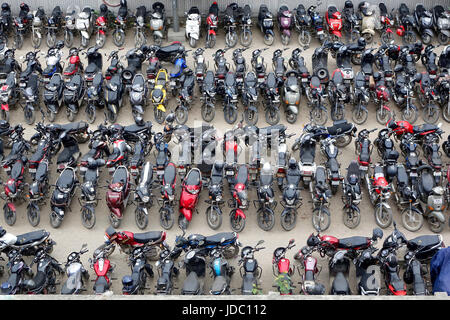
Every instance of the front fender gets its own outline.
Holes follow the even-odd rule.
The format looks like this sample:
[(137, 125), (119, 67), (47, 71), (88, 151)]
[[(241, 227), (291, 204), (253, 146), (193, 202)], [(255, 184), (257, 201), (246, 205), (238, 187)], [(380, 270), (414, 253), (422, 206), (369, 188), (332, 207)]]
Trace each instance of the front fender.
[(132, 110), (138, 113), (143, 114), (144, 112), (143, 107), (140, 105), (132, 105)]
[(362, 31), (361, 34), (368, 33), (372, 35), (375, 35), (375, 31), (371, 29), (366, 29)]
[(440, 221), (441, 223), (445, 223), (445, 218), (442, 211), (433, 211), (429, 214), (428, 218), (429, 216), (429, 218), (434, 217)]
[[(244, 212), (242, 211), (244, 210), (242, 210), (238, 208), (239, 209), (236, 209), (234, 213), (236, 215), (233, 217), (238, 218), (240, 216), (241, 218), (246, 219), (246, 216)], [(231, 210), (230, 215), (233, 214), (233, 210), (232, 212)]]

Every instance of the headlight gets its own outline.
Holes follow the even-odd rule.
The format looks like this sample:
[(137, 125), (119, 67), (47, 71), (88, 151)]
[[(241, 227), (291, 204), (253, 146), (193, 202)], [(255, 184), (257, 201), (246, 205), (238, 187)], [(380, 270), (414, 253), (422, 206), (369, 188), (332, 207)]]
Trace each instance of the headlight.
[(132, 100), (140, 100), (142, 95), (141, 94), (140, 92), (131, 92), (131, 96)]
[(251, 19), (247, 19), (247, 24), (251, 24), (252, 20)]
[(148, 202), (150, 198), (148, 197), (150, 196), (143, 196), (142, 199), (143, 202)]
[(170, 201), (173, 201), (174, 199), (174, 195), (169, 195), (168, 197)]
[(289, 205), (293, 205), (294, 201), (294, 199), (286, 199), (286, 203)]

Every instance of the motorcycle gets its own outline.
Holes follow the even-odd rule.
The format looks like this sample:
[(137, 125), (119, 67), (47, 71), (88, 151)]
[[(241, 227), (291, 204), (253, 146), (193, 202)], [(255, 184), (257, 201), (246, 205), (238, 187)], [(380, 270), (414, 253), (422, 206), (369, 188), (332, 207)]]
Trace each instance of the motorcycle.
[(153, 32), (153, 38), (156, 45), (161, 45), (164, 35), (166, 27), (165, 24), (165, 9), (164, 5), (160, 2), (155, 2), (152, 6), (153, 12), (152, 10), (150, 21), (150, 28)]
[(23, 110), (26, 123), (30, 125), (34, 123), (36, 115), (35, 110), (39, 105), (40, 110), (39, 102), (40, 98), (39, 91), (39, 77), (37, 73), (33, 73), (28, 77), (28, 81), (25, 82), (25, 86), (21, 88), (22, 90), (22, 94), (25, 100), (25, 106), (23, 106)]
[(224, 117), (227, 123), (231, 124), (235, 122), (238, 116), (237, 111), (237, 98), (238, 94), (237, 90), (235, 73), (231, 72), (227, 72), (224, 83), (225, 89), (225, 96), (223, 100)]
[(289, 231), (295, 227), (297, 218), (298, 210), (302, 203), (302, 199), (300, 193), (300, 189), (299, 184), (302, 179), (301, 172), (299, 165), (294, 158), (289, 159), (289, 163), (283, 183), (282, 192), (282, 199), (281, 204), (284, 208), (281, 214), (280, 221), (281, 219), (281, 224), (284, 230)]
[(357, 161), (352, 161), (347, 168), (347, 174), (345, 179), (342, 183), (343, 191), (342, 202), (343, 200), (344, 208), (343, 219), (344, 223), (348, 228), (353, 229), (359, 225), (361, 217), (360, 210), (358, 206), (362, 199), (362, 197), (360, 167)]
[(125, 41), (125, 30), (128, 16), (128, 12), (127, 1), (125, 0), (121, 0), (118, 12), (118, 14), (115, 19), (114, 23), (115, 25), (115, 29), (112, 34), (114, 43), (117, 47), (122, 47)]
[(273, 254), (272, 267), (273, 273), (275, 277), (277, 291), (282, 295), (291, 295), (294, 287), (291, 278), (294, 273), (294, 269), (290, 265), (290, 260), (285, 257), (286, 252), (295, 246), (295, 239), (290, 239), (287, 247), (280, 247), (276, 248)]
[(381, 25), (380, 32), (380, 37), (383, 44), (387, 44), (392, 42), (394, 35), (392, 28), (394, 27), (395, 21), (395, 17), (393, 16), (393, 12), (396, 8), (392, 8), (391, 12), (388, 12), (386, 6), (382, 1), (380, 4), (379, 2), (380, 20)]
[(415, 42), (417, 38), (413, 30), (415, 26), (415, 20), (414, 16), (410, 12), (408, 7), (405, 3), (401, 3), (397, 11), (396, 19), (398, 26), (396, 32), (398, 36), (402, 37), (405, 44), (411, 44)]
[(393, 219), (391, 207), (387, 202), (391, 195), (391, 186), (386, 179), (384, 173), (384, 169), (378, 163), (374, 168), (373, 174), (365, 176), (369, 196), (372, 204), (375, 208), (375, 214), (376, 222), (381, 228), (385, 228), (391, 225)]
[(111, 262), (108, 258), (110, 254), (114, 251), (115, 247), (115, 243), (111, 243), (107, 245), (99, 247), (94, 251), (93, 258), (89, 258), (90, 267), (95, 271), (96, 277), (95, 282), (93, 288), (95, 294), (103, 294), (110, 291), (111, 283), (111, 274), (115, 269), (116, 265), (111, 263)]
[(213, 167), (211, 171), (211, 175), (207, 185), (209, 192), (209, 199), (204, 201), (209, 204), (206, 212), (207, 222), (210, 228), (214, 230), (218, 229), (222, 223), (222, 214), (221, 205), (224, 203), (223, 198), (222, 182), (224, 177), (224, 163), (219, 161), (214, 161)]
[(39, 48), (42, 42), (43, 35), (42, 28), (43, 30), (44, 21), (46, 18), (44, 10), (42, 7), (37, 7), (39, 8), (32, 13), (33, 19), (31, 25), (31, 29), (32, 34), (31, 35), (32, 43), (34, 48), (37, 49)]
[(109, 218), (112, 226), (115, 228), (119, 227), (128, 202), (131, 186), (130, 175), (127, 167), (123, 165), (118, 165), (114, 171), (111, 183), (109, 183), (108, 190), (106, 194), (106, 200), (109, 210)]
[(67, 108), (66, 113), (68, 120), (72, 122), (75, 118), (82, 103), (83, 103), (85, 92), (85, 84), (83, 79), (80, 74), (75, 74), (70, 80), (70, 81), (65, 83), (63, 94), (64, 102)]
[(77, 74), (81, 74), (84, 72), (84, 68), (79, 56), (80, 52), (81, 51), (77, 48), (71, 48), (68, 55), (69, 63), (67, 67), (65, 69), (63, 74), (64, 74), (65, 81), (66, 81), (70, 80), (73, 76)]
[[(230, 222), (232, 230), (236, 232), (242, 232), (245, 226), (246, 216), (243, 210), (248, 209), (248, 195), (247, 188), (248, 190), (249, 173), (247, 165), (240, 165), (237, 169), (234, 180), (230, 186), (232, 197), (228, 202), (229, 207), (233, 208), (230, 213)], [(227, 170), (226, 173), (228, 175)]]
[(158, 203), (160, 206), (159, 212), (160, 216), (160, 223), (163, 228), (167, 230), (171, 228), (174, 222), (173, 215), (173, 209), (175, 196), (176, 176), (176, 166), (172, 163), (168, 163), (162, 172), (161, 181), (161, 199), (158, 199)]
[(321, 144), (320, 148), (321, 152), (325, 155), (327, 160), (325, 165), (327, 170), (327, 179), (329, 180), (331, 189), (333, 195), (336, 194), (341, 180), (342, 180), (339, 168), (340, 168), (340, 164), (337, 160), (337, 156), (339, 153), (339, 151), (335, 144), (335, 140), (331, 138), (328, 138), (321, 140)]
[(122, 101), (125, 89), (123, 82), (121, 80), (121, 74), (114, 74), (111, 78), (106, 84), (106, 88), (105, 99), (106, 107), (105, 114), (106, 112), (106, 117), (110, 123), (116, 123), (119, 110), (122, 105)]
[(300, 150), (300, 155), (299, 168), (302, 182), (305, 187), (309, 187), (310, 183), (314, 177), (316, 169), (315, 160), (315, 155), (316, 141), (314, 136), (310, 133), (304, 131), (300, 137), (296, 139), (296, 140), (292, 146), (292, 151)]
[(445, 10), (443, 6), (439, 5), (433, 6), (433, 17), (434, 29), (437, 33), (438, 42), (443, 45), (449, 44), (448, 43), (450, 35), (450, 14), (449, 9)]
[(206, 20), (207, 26), (207, 30), (206, 45), (205, 43), (206, 48), (212, 48), (215, 46), (216, 42), (216, 35), (218, 28), (218, 18), (219, 10), (218, 5), (216, 1), (214, 1), (211, 5), (209, 9), (209, 12)]
[(65, 264), (65, 272), (68, 278), (67, 279), (62, 286), (61, 290), (61, 294), (67, 295), (71, 295), (80, 294), (81, 292), (86, 290), (85, 286), (85, 282), (89, 281), (89, 273), (84, 267), (81, 261), (81, 257), (84, 253), (88, 252), (87, 244), (83, 244), (80, 251), (76, 251), (72, 252), (68, 255), (67, 260)]
[(258, 100), (258, 94), (257, 90), (258, 86), (258, 79), (254, 72), (248, 72), (244, 80), (243, 92), (242, 97), (243, 95), (244, 113), (246, 122), (250, 125), (255, 125), (258, 120), (258, 112), (257, 108)]
[(312, 18), (308, 15), (306, 10), (303, 4), (299, 4), (296, 9), (294, 17), (295, 27), (299, 34), (298, 39), (299, 44), (305, 48), (309, 48), (311, 40), (311, 35), (310, 30), (312, 26)]
[(145, 21), (147, 13), (146, 7), (144, 6), (140, 6), (136, 9), (134, 25), (135, 29), (135, 48), (141, 48), (146, 42), (145, 31), (144, 26), (145, 28)]
[(153, 205), (153, 196), (152, 192), (153, 180), (153, 167), (150, 162), (146, 162), (142, 169), (142, 173), (137, 186), (135, 190), (134, 196), (134, 200), (136, 204), (135, 217), (136, 222), (137, 226), (141, 229), (145, 229), (148, 224), (148, 208)]
[(367, 107), (370, 100), (370, 93), (369, 84), (364, 74), (360, 70), (356, 75), (354, 81), (354, 102), (355, 104), (352, 113), (352, 118), (355, 123), (360, 125), (365, 123), (368, 117), (368, 111)]
[(191, 108), (191, 102), (192, 104), (195, 82), (195, 76), (191, 69), (186, 69), (180, 79), (181, 87), (181, 91), (178, 98), (179, 103), (175, 109), (175, 115), (177, 122), (181, 125), (185, 124), (188, 119), (188, 113)]
[(109, 27), (112, 13), (109, 11), (106, 5), (100, 5), (100, 11), (97, 16), (96, 14), (95, 25), (96, 30), (95, 32), (96, 36), (96, 40), (95, 42), (97, 47), (99, 48), (103, 48), (106, 41), (106, 32), (108, 27)]
[(301, 89), (298, 82), (298, 72), (294, 70), (291, 70), (286, 73), (286, 78), (284, 88), (284, 98), (286, 106), (286, 120), (291, 124), (296, 122), (298, 114), (298, 106), (300, 102)]
[(313, 208), (312, 223), (314, 228), (319, 231), (328, 229), (331, 222), (330, 213), (328, 208), (332, 193), (327, 183), (327, 172), (325, 167), (321, 166), (317, 166), (315, 172), (314, 179), (314, 183), (309, 183), (309, 189), (311, 193)]
[(183, 283), (182, 289), (180, 293), (182, 295), (199, 295), (203, 294), (204, 283), (199, 278), (204, 278), (206, 269), (206, 251), (202, 248), (200, 249), (192, 249), (186, 252), (184, 259), (180, 267), (184, 267), (186, 270), (186, 277)]
[(262, 274), (262, 268), (258, 264), (254, 257), (254, 253), (266, 248), (259, 246), (265, 241), (260, 239), (254, 247), (248, 246), (244, 247), (241, 251), (241, 258), (237, 264), (242, 265), (239, 269), (241, 277), (243, 280), (241, 288), (241, 293), (244, 295), (254, 295), (258, 294), (261, 289), (259, 287), (259, 280)]
[(55, 186), (56, 186), (52, 194), (50, 204), (51, 202), (50, 222), (53, 228), (58, 228), (61, 224), (65, 215), (66, 208), (70, 210), (70, 205), (76, 190), (76, 186), (79, 184), (78, 180), (76, 176), (75, 169), (71, 167), (66, 167), (61, 173), (56, 182)]
[(273, 15), (265, 4), (261, 4), (259, 9), (258, 18), (258, 25), (260, 29), (264, 36), (264, 43), (269, 46), (273, 44), (274, 40), (274, 33), (273, 29), (274, 29)]
[(324, 32), (324, 27), (323, 25), (324, 21), (323, 16), (320, 15), (316, 10), (318, 6), (322, 3), (318, 1), (316, 5), (311, 5), (307, 10), (307, 14), (311, 17), (313, 34), (316, 38), (318, 38), (320, 43), (323, 44), (327, 37), (326, 36)]
[(173, 277), (177, 277), (179, 274), (179, 269), (174, 265), (175, 260), (179, 257), (182, 252), (181, 248), (175, 246), (172, 250), (167, 246), (165, 250), (162, 250), (159, 256), (159, 260), (154, 264), (157, 268), (159, 276), (157, 280), (156, 287), (156, 295), (171, 295), (174, 288), (173, 283)]
[(344, 7), (342, 11), (343, 23), (343, 29), (347, 35), (347, 39), (354, 41), (360, 37), (361, 33), (361, 17), (359, 13), (355, 12), (354, 6), (352, 0), (348, 0), (344, 2)]
[(294, 25), (293, 19), (294, 19), (292, 13), (286, 5), (282, 5), (278, 10), (277, 17), (278, 24), (281, 35), (282, 44), (284, 45), (288, 45), (290, 38), (291, 34), (291, 30)]
[(257, 207), (257, 219), (259, 227), (265, 231), (270, 231), (273, 227), (275, 223), (275, 215), (274, 210), (277, 204), (274, 200), (274, 192), (272, 187), (273, 179), (273, 172), (270, 163), (266, 162), (262, 167), (257, 186), (257, 192), (258, 200), (253, 201), (256, 209)]
[(152, 102), (154, 108), (154, 112), (155, 120), (160, 124), (164, 121), (166, 110), (167, 98), (166, 100), (167, 85), (169, 81), (168, 74), (166, 69), (160, 69), (157, 74), (155, 86), (151, 92), (151, 96)]
[(341, 33), (343, 22), (342, 20), (342, 16), (340, 12), (334, 5), (329, 5), (325, 14), (325, 19), (327, 24), (328, 30), (329, 35), (332, 41), (339, 41), (342, 37), (342, 33)]
[(249, 47), (251, 44), (252, 40), (251, 23), (252, 25), (251, 14), (251, 9), (250, 5), (246, 4), (245, 4), (243, 8), (241, 7), (238, 8), (238, 19), (240, 23), (240, 26), (242, 30), (240, 36), (240, 43), (245, 47)]
[(378, 26), (380, 19), (377, 14), (377, 12), (374, 5), (372, 5), (366, 1), (363, 2), (358, 5), (358, 8), (362, 18), (361, 25), (361, 36), (365, 38), (367, 44), (371, 44), (373, 42), (375, 35), (375, 31)]
[[(300, 263), (300, 265), (298, 268), (299, 273), (302, 277), (302, 281), (300, 283), (302, 286), (300, 293), (302, 293), (305, 295), (321, 295), (325, 294), (325, 286), (317, 281), (317, 279), (322, 269), (322, 267), (317, 264), (317, 259), (311, 255), (315, 249), (314, 247), (304, 246), (299, 252), (294, 255), (294, 259)], [(303, 269), (303, 275), (300, 270), (300, 269)]]
[(425, 136), (422, 146), (424, 156), (427, 160), (428, 164), (433, 168), (433, 175), (436, 185), (440, 185), (442, 176), (442, 164), (441, 153), (439, 149), (440, 147), (439, 142), (438, 144), (439, 139), (438, 139), (432, 135)]
[(146, 251), (150, 251), (151, 247), (135, 247), (132, 251), (128, 256), (128, 265), (130, 265), (132, 273), (131, 275), (127, 275), (122, 278), (122, 293), (125, 295), (144, 294), (147, 276), (153, 277), (154, 273), (151, 265), (147, 261)]
[(197, 45), (197, 41), (199, 40), (200, 36), (201, 15), (199, 10), (198, 7), (194, 6), (189, 9), (189, 10), (185, 15), (187, 16), (186, 23), (186, 31), (185, 36), (188, 41), (189, 41), (189, 45), (194, 49)]
[(229, 47), (234, 47), (237, 43), (238, 40), (238, 36), (236, 31), (237, 25), (237, 17), (238, 5), (235, 3), (231, 3), (226, 7), (224, 19), (224, 24), (226, 32), (225, 38), (225, 42), (228, 48)]
[(23, 45), (25, 35), (31, 31), (33, 19), (33, 14), (31, 13), (28, 5), (24, 3), (21, 3), (20, 6), (19, 16), (15, 17), (14, 18), (15, 31), (14, 38), (14, 47), (20, 50)]

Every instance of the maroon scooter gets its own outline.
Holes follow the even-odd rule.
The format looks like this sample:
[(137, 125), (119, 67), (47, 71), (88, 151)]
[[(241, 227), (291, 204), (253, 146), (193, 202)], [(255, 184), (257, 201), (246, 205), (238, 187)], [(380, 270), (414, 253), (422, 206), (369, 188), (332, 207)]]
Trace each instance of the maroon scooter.
[[(317, 282), (317, 279), (322, 269), (322, 267), (318, 265), (318, 259), (312, 256), (314, 249), (314, 247), (304, 246), (296, 255), (295, 253), (294, 259), (300, 262), (300, 266), (298, 268), (299, 273), (302, 278), (301, 285), (301, 293), (308, 295), (321, 295), (325, 294), (325, 286), (322, 284)], [(300, 269), (304, 269), (302, 273)]]
[(130, 175), (128, 170), (126, 166), (121, 165), (116, 168), (114, 172), (112, 180), (108, 187), (108, 190), (106, 194), (106, 199), (107, 205), (110, 211), (110, 215), (109, 216), (111, 224), (114, 228), (119, 228), (125, 210), (127, 205), (130, 193)]

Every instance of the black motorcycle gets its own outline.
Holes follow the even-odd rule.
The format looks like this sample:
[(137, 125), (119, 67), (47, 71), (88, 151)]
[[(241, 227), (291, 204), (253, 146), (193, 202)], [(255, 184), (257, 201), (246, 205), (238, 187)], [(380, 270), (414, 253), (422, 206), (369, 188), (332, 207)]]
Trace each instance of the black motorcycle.
[(139, 246), (134, 248), (128, 257), (128, 263), (131, 268), (132, 274), (124, 276), (122, 279), (123, 288), (122, 286), (122, 294), (127, 295), (144, 294), (147, 276), (153, 277), (154, 273), (151, 266), (147, 261), (147, 257), (146, 253), (154, 247), (148, 246)]
[(259, 266), (257, 261), (254, 257), (254, 253), (266, 248), (259, 246), (265, 241), (260, 239), (254, 247), (248, 246), (242, 248), (241, 253), (241, 258), (237, 264), (242, 265), (239, 270), (241, 277), (243, 280), (241, 290), (242, 295), (255, 295), (259, 294), (260, 290), (258, 281), (261, 277), (262, 273), (262, 268)]

